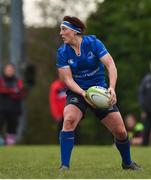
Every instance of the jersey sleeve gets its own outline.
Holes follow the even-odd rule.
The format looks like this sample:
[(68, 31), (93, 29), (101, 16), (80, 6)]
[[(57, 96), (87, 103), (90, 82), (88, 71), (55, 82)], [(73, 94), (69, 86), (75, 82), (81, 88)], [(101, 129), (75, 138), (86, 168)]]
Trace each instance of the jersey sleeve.
[(69, 67), (69, 65), (67, 59), (64, 54), (60, 49), (58, 49), (57, 56), (57, 61), (56, 66), (59, 68), (64, 68)]
[(104, 55), (108, 54), (108, 52), (103, 43), (98, 39), (96, 39), (95, 44), (95, 50), (97, 58), (99, 58), (99, 59), (103, 57)]

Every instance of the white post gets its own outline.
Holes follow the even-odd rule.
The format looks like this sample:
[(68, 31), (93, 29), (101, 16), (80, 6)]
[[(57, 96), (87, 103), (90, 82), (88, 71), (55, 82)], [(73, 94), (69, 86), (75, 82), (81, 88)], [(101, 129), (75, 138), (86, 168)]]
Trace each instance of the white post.
[(17, 74), (21, 75), (20, 68), (20, 67), (24, 61), (24, 42), (24, 32), (23, 15), (22, 4), (22, 0), (11, 0), (11, 19), (10, 36), (10, 62), (14, 64), (16, 66)]

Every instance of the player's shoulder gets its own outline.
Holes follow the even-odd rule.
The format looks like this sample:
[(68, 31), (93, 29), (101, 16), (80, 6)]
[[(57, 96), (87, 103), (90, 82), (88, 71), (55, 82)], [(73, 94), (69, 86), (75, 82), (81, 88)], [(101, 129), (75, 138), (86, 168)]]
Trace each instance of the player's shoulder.
[(88, 43), (87, 42), (89, 43), (92, 42), (95, 42), (97, 38), (96, 37), (95, 35), (84, 35), (83, 38), (84, 38), (84, 42)]
[(84, 41), (86, 44), (90, 44), (93, 46), (91, 47), (95, 47), (97, 44), (101, 44), (102, 45), (103, 44), (101, 40), (99, 39), (94, 35), (87, 35), (85, 36), (84, 37)]
[(67, 44), (62, 44), (58, 49), (58, 53), (65, 53), (68, 49), (69, 48)]
[(61, 81), (57, 79), (51, 83), (50, 87), (54, 89), (55, 89), (59, 87), (61, 83), (59, 82)]

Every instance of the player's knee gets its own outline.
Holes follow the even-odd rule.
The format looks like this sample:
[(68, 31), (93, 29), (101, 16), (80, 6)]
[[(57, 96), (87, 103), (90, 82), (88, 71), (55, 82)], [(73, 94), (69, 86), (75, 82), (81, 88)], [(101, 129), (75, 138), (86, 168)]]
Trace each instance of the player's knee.
[(122, 140), (126, 139), (127, 135), (127, 133), (125, 129), (121, 128), (119, 128), (116, 133), (116, 138), (120, 140)]
[(65, 130), (69, 130), (67, 131), (71, 130), (74, 130), (75, 128), (75, 121), (74, 117), (73, 117), (69, 115), (70, 116), (68, 116), (64, 119), (63, 128)]

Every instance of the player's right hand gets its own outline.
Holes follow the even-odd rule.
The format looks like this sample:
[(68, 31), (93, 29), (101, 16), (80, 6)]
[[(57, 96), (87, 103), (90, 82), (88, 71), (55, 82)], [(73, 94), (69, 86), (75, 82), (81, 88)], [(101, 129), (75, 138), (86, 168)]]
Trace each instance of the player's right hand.
[(85, 100), (88, 104), (94, 108), (96, 108), (96, 107), (93, 103), (89, 98), (87, 95), (86, 91), (83, 91), (82, 95)]

